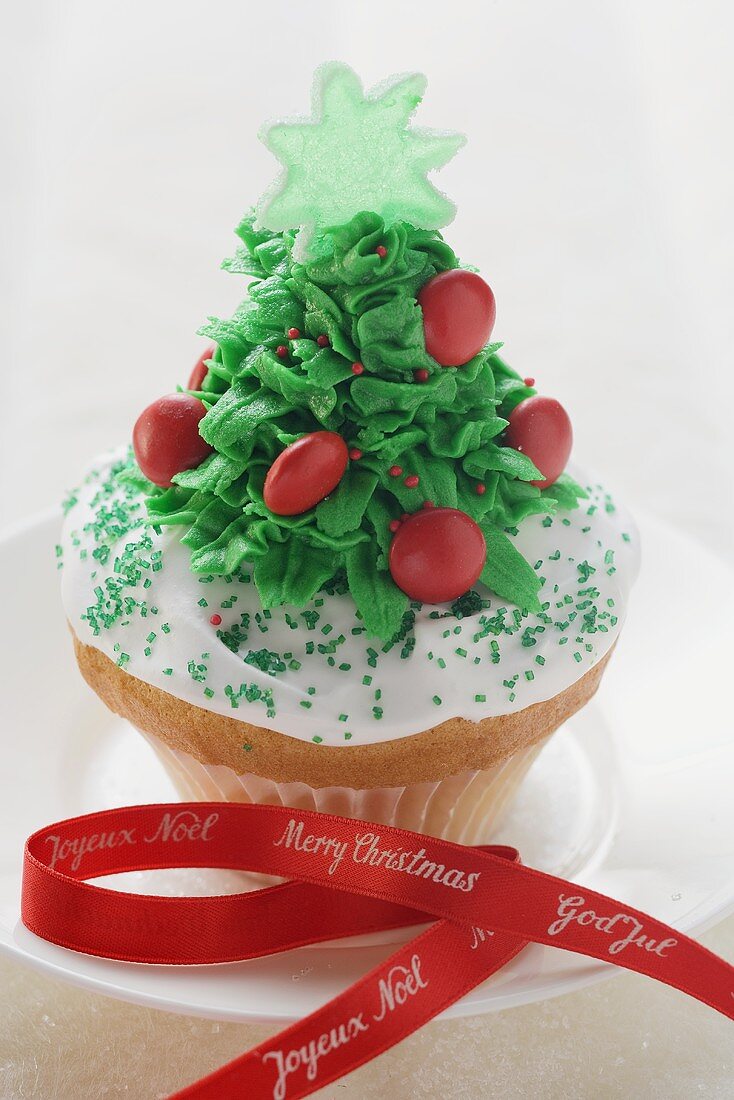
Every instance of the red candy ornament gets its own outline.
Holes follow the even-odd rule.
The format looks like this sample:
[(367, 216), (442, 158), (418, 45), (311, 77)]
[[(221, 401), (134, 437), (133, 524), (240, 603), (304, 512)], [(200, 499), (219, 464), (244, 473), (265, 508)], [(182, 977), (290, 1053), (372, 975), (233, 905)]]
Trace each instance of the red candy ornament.
[(437, 274), (425, 283), (417, 297), (423, 313), (426, 351), (444, 367), (460, 366), (472, 359), (486, 344), (492, 332), (496, 315), (496, 304), (492, 290), (480, 276), (469, 271), (454, 269)]
[(475, 584), (481, 574), (486, 558), (486, 546), (483, 534), (478, 525), (465, 512), (452, 508), (432, 508), (417, 512), (406, 518), (392, 540), (389, 556), (390, 572), (397, 586), (412, 599), (427, 603), (441, 603), (457, 599)]
[(200, 400), (186, 393), (175, 393), (160, 398), (147, 407), (139, 416), (134, 426), (132, 440), (136, 459), (141, 470), (148, 479), (160, 487), (170, 488), (174, 474), (199, 466), (214, 449), (199, 435), (199, 423), (206, 413), (206, 408)]
[(290, 445), (277, 457), (267, 473), (263, 493), (266, 506), (276, 515), (298, 515), (309, 510), (331, 493), (339, 483), (347, 467), (348, 451), (345, 441), (335, 432), (319, 431), (305, 435)]
[(206, 361), (212, 358), (216, 350), (216, 346), (212, 344), (205, 350), (197, 361), (188, 380), (187, 389), (192, 390), (200, 391), (208, 371)]
[(509, 446), (527, 455), (544, 476), (543, 480), (537, 480), (531, 483), (543, 490), (553, 484), (565, 469), (572, 448), (573, 432), (570, 419), (565, 409), (556, 399), (541, 395), (535, 395), (518, 404), (509, 416), (509, 425), (506, 432), (506, 441)]

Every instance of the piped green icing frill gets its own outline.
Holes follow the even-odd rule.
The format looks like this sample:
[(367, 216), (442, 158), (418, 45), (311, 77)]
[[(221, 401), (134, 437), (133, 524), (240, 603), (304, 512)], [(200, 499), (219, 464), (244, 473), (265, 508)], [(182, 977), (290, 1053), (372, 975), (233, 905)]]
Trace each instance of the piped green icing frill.
[[(533, 392), (499, 357), (493, 344), (460, 368), (443, 368), (426, 352), (418, 291), (432, 275), (460, 265), (440, 234), (399, 223), (386, 227), (378, 216), (364, 212), (345, 225), (324, 232), (312, 246), (313, 259), (301, 264), (292, 257), (295, 234), (255, 231), (250, 217), (237, 228), (242, 245), (224, 268), (254, 277), (248, 297), (230, 320), (213, 320), (201, 331), (218, 344), (199, 396), (209, 408), (199, 430), (215, 452), (198, 468), (177, 475), (170, 490), (149, 489), (148, 511), (153, 523), (186, 525), (183, 541), (191, 550), (191, 569), (198, 574), (230, 574), (245, 564), (252, 565), (263, 607), (305, 604), (329, 581), (349, 589), (369, 633), (388, 641), (399, 629), (410, 603), (387, 570), (391, 520), (420, 508), (424, 500), (465, 511), (482, 527), (487, 544), (487, 562), (481, 579), (500, 596), (530, 610), (538, 610), (539, 578), (505, 533), (530, 514), (574, 507), (582, 491), (566, 474), (543, 493), (528, 482), (542, 476), (526, 456), (503, 445), (502, 436), (511, 408)], [(361, 452), (331, 496), (306, 513), (292, 517), (273, 515), (263, 503), (263, 487), (268, 468), (284, 448), (307, 432), (333, 430)], [(413, 379), (417, 367), (429, 371), (425, 383)], [(404, 475), (418, 475), (418, 487), (407, 488)], [(298, 329), (300, 337), (287, 341), (288, 329)], [(404, 476), (391, 476), (389, 470), (398, 464)], [(363, 374), (352, 372), (354, 362), (363, 364)], [(317, 337), (326, 335), (330, 346), (320, 346)], [(287, 359), (275, 352), (286, 343)]]

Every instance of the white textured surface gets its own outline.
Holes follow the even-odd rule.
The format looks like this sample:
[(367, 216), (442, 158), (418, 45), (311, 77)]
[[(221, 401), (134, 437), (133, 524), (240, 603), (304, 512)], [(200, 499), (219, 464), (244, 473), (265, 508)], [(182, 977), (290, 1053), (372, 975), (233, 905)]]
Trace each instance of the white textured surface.
[[(367, 1067), (316, 1094), (319, 1100), (510, 1100), (688, 1100), (700, 1096), (710, 1100), (731, 1100), (734, 1075), (734, 1043), (731, 1023), (698, 1004), (643, 979), (625, 974), (585, 991), (551, 1001), (477, 1018), (432, 1024)], [(252, 1046), (276, 1030), (262, 1026), (215, 1023), (133, 1007), (79, 991), (0, 961), (0, 984), (6, 993), (0, 1005), (0, 1083), (2, 1097), (65, 1100), (130, 1097), (136, 1100), (156, 1100)], [(703, 938), (710, 948), (734, 957), (734, 922)]]
[[(232, 247), (231, 226), (272, 177), (274, 164), (252, 138), (261, 119), (303, 107), (314, 65), (330, 55), (345, 58), (371, 82), (393, 71), (424, 67), (431, 77), (424, 124), (466, 130), (471, 142), (440, 178), (461, 212), (449, 233), (461, 255), (482, 264), (499, 298), (498, 332), (510, 361), (559, 396), (573, 411), (579, 454), (613, 481), (623, 499), (681, 523), (724, 556), (732, 554), (730, 447), (734, 155), (730, 122), (734, 107), (730, 5), (722, 0), (535, 4), (510, 0), (482, 3), (272, 1), (258, 8), (228, 0), (103, 4), (73, 0), (13, 6), (3, 13), (3, 158), (0, 193), (5, 211), (0, 269), (4, 362), (2, 454), (4, 523), (55, 501), (92, 456), (123, 435), (151, 394), (167, 390), (201, 348), (192, 331), (205, 314), (233, 307), (240, 287), (216, 267)], [(594, 990), (485, 1018), (433, 1025), (348, 1081), (326, 1089), (325, 1097), (485, 1100), (486, 1095), (554, 1099), (732, 1097), (734, 1028), (707, 1009), (641, 979), (623, 976)], [(4, 962), (0, 966), (0, 1094), (4, 1100), (158, 1096), (262, 1038), (264, 1029), (186, 1020), (89, 996)], [(734, 921), (705, 937), (708, 944), (734, 960)], [(25, 446), (31, 409), (33, 449)]]

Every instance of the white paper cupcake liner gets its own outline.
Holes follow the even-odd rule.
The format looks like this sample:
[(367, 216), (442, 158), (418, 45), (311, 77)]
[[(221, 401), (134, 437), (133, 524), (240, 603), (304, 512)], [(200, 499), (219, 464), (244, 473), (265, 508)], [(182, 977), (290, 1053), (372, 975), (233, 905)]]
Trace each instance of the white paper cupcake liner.
[(187, 800), (220, 801), (274, 805), (311, 810), (404, 828), (451, 841), (470, 845), (488, 842), (517, 788), (544, 745), (544, 741), (519, 751), (495, 767), (480, 771), (466, 771), (436, 782), (424, 782), (406, 786), (357, 789), (342, 787), (313, 788), (301, 782), (279, 783), (251, 774), (238, 774), (227, 766), (203, 764), (190, 754), (171, 748), (159, 739), (140, 730), (153, 747), (181, 797)]

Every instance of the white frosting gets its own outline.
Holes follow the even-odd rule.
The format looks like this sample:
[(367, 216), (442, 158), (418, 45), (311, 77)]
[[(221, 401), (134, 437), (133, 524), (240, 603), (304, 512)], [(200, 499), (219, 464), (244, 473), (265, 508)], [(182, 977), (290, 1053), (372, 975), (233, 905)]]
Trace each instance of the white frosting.
[[(523, 522), (515, 544), (545, 580), (540, 596), (553, 623), (528, 614), (515, 626), (512, 606), (478, 585), (478, 592), (492, 603), (459, 619), (444, 605), (416, 610), (413, 650), (405, 657), (403, 641), (383, 653), (383, 644), (361, 632), (350, 595), (325, 595), (305, 609), (279, 608), (263, 615), (255, 585), (235, 578), (201, 578), (189, 570), (189, 550), (180, 543), (183, 528), (164, 528), (159, 535), (142, 525), (117, 537), (113, 532), (100, 540), (98, 516), (101, 502), (107, 513), (118, 501), (137, 518), (145, 515), (143, 498), (127, 499), (121, 489), (99, 491), (117, 454), (99, 459), (66, 516), (61, 547), (63, 602), (70, 622), (81, 641), (99, 649), (136, 677), (193, 704), (303, 740), (320, 740), (330, 745), (375, 743), (417, 733), (455, 716), (476, 720), (516, 711), (554, 696), (574, 683), (606, 654), (619, 633), (639, 563), (638, 535), (632, 519), (598, 486), (591, 486), (577, 470), (572, 472), (591, 494), (576, 510), (546, 519), (534, 515)], [(87, 615), (109, 578), (119, 582), (116, 560), (147, 531), (153, 546), (135, 554), (143, 562), (121, 594), (130, 601), (114, 622), (95, 631)], [(249, 627), (236, 654), (217, 636), (242, 622), (241, 615), (249, 616)], [(285, 668), (273, 675), (244, 659), (260, 650), (270, 650)], [(251, 696), (270, 691), (273, 699), (247, 701), (245, 684)], [(495, 616), (503, 607), (509, 632), (502, 631)], [(311, 630), (303, 611), (319, 615)], [(99, 560), (100, 547), (111, 547), (106, 563)], [(212, 614), (222, 615), (221, 627), (210, 624)]]

